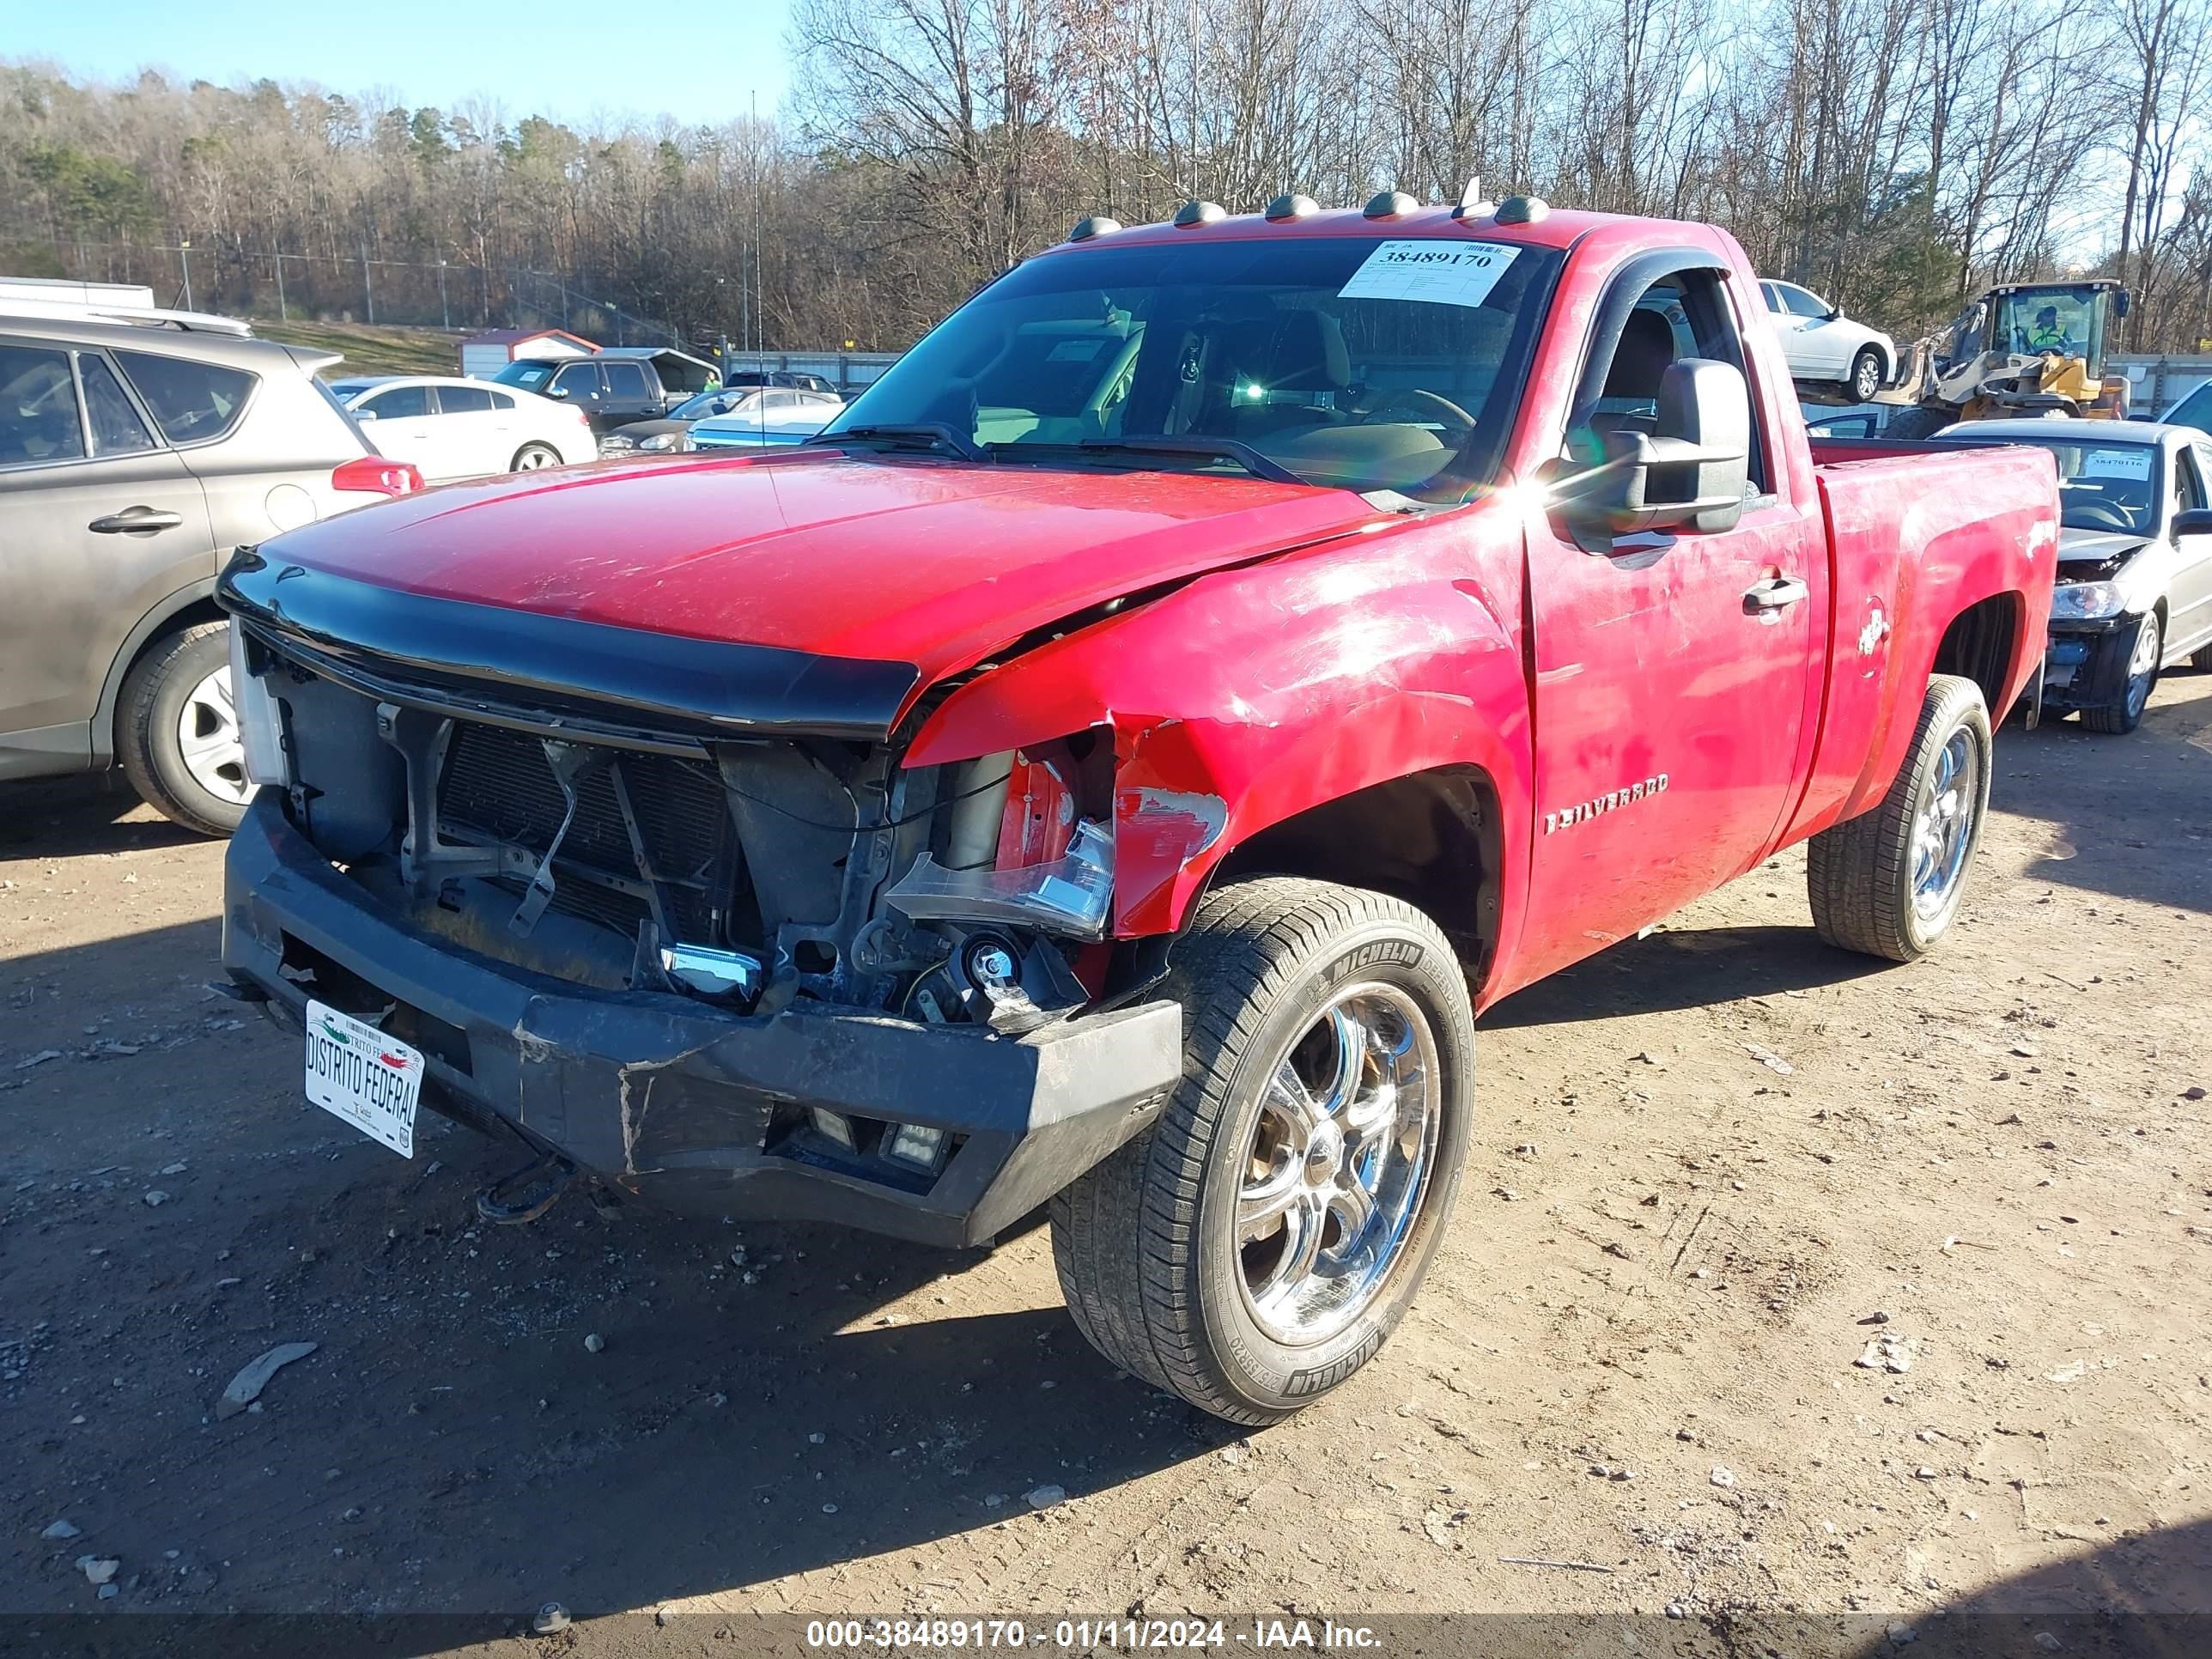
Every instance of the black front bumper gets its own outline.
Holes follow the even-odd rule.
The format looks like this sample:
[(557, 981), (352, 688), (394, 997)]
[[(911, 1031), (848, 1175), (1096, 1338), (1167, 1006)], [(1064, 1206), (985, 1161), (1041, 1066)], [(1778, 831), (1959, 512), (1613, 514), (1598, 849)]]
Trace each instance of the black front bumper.
[(2128, 665), (2142, 617), (2136, 614), (2093, 621), (2052, 621), (2044, 664), (2044, 708), (2060, 714), (2118, 705), (2124, 701), (2128, 679)]
[[(1017, 1041), (972, 1027), (925, 1026), (866, 1011), (799, 1004), (774, 1017), (744, 1017), (668, 994), (598, 991), (501, 963), (414, 926), (334, 868), (284, 817), (281, 794), (263, 791), (231, 842), (226, 866), (223, 959), (231, 977), (264, 995), (279, 1022), (297, 1025), (310, 995), (366, 1018), (392, 1007), (384, 1028), (426, 1053), (423, 1104), (483, 1127), (507, 1128), (653, 1203), (707, 1217), (826, 1220), (945, 1247), (985, 1243), (1150, 1123), (1182, 1073), (1180, 1007), (1165, 1001), (1070, 1020)], [(860, 1118), (942, 1127), (958, 1145), (932, 1178), (840, 1157), (802, 1127), (813, 1105)]]

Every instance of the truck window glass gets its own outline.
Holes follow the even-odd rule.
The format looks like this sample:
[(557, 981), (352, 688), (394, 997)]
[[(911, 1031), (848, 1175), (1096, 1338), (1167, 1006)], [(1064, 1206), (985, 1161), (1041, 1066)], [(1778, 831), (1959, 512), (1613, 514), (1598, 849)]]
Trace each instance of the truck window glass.
[(0, 345), (0, 466), (33, 465), (82, 459), (86, 453), (68, 356), (59, 350)]
[(599, 366), (592, 364), (570, 364), (562, 367), (553, 377), (552, 388), (569, 392), (572, 398), (584, 398), (597, 395), (600, 388)]
[[(1079, 248), (1030, 260), (976, 295), (845, 407), (830, 428), (943, 422), (1007, 462), (1087, 465), (1074, 447), (1087, 441), (1208, 435), (1238, 441), (1312, 483), (1361, 490), (1391, 489), (1426, 502), (1456, 502), (1488, 483), (1522, 392), (1528, 358), (1560, 258), (1553, 250), (1515, 247), (1486, 293), (1462, 287), (1452, 298), (1373, 297), (1370, 283), (1344, 292), (1387, 239), (1324, 237)], [(1145, 464), (1235, 472), (1235, 463), (1146, 456)], [(1128, 465), (1128, 458), (1106, 455), (1097, 465)], [(1441, 239), (1439, 251), (1467, 245)]]
[(116, 374), (103, 358), (89, 353), (79, 354), (78, 362), (94, 455), (110, 455), (141, 453), (155, 447), (155, 441), (128, 397)]
[[(1694, 357), (1725, 362), (1743, 371), (1745, 361), (1738, 332), (1717, 279), (1710, 271), (1685, 271), (1668, 276), (1646, 289), (1630, 313), (1604, 380), (1603, 390), (1584, 427), (1568, 434), (1565, 452), (1570, 459), (1591, 465), (1602, 457), (1604, 436), (1610, 432), (1652, 432), (1656, 425), (1659, 386), (1666, 369), (1675, 361)], [(1763, 423), (1754, 408), (1749, 485), (1753, 495), (1765, 495), (1771, 489)], [(1778, 284), (1785, 298), (1799, 291)]]
[(116, 359), (171, 442), (181, 445), (204, 442), (224, 436), (239, 421), (257, 377), (250, 373), (218, 365), (134, 351), (117, 351)]
[(610, 396), (624, 399), (644, 399), (652, 395), (643, 368), (635, 362), (613, 362), (605, 366)]

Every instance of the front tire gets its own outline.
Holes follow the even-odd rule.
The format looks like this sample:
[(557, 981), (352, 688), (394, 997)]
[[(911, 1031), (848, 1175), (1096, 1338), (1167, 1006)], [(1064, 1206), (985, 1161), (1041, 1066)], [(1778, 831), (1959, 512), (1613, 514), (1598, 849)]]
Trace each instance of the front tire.
[(1846, 387), (1856, 402), (1862, 404), (1871, 402), (1881, 389), (1883, 377), (1883, 365), (1881, 354), (1871, 347), (1862, 349), (1854, 360)]
[(2162, 618), (2154, 610), (2143, 617), (2130, 643), (2127, 675), (2118, 702), (2082, 710), (2082, 723), (2087, 730), (2106, 735), (2127, 735), (2136, 730), (2160, 676), (2163, 651)]
[(251, 795), (229, 684), (227, 623), (210, 623), (190, 627), (149, 647), (127, 673), (121, 690), (116, 732), (118, 758), (135, 788), (146, 801), (173, 822), (210, 836), (227, 836), (238, 826)]
[(1468, 987), (1451, 946), (1426, 915), (1394, 897), (1328, 883), (1271, 876), (1234, 884), (1210, 895), (1175, 956), (1169, 991), (1186, 1009), (1185, 1076), (1156, 1123), (1054, 1199), (1050, 1213), (1054, 1259), (1067, 1306), (1084, 1335), (1112, 1363), (1224, 1420), (1255, 1426), (1280, 1420), (1349, 1377), (1374, 1355), (1410, 1304), (1432, 1259), (1454, 1200), (1470, 1131), (1473, 1021)]
[(1816, 931), (1831, 945), (1901, 963), (1914, 961), (1929, 951), (1955, 920), (1986, 813), (1993, 748), (1989, 715), (1978, 685), (1960, 676), (1932, 676), (1907, 758), (1878, 806), (1815, 835), (1808, 843), (1808, 887)]

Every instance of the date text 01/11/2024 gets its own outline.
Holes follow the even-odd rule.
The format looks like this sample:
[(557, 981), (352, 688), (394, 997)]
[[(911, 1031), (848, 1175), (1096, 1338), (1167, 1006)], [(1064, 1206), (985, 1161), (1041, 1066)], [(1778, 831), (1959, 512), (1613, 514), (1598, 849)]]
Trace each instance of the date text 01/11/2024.
[(894, 1651), (962, 1646), (1018, 1649), (1030, 1647), (1087, 1653), (1096, 1650), (1208, 1650), (1241, 1646), (1259, 1650), (1370, 1651), (1380, 1645), (1370, 1626), (1303, 1619), (1253, 1619), (1248, 1629), (1234, 1629), (1220, 1618), (1147, 1619), (1127, 1617), (1064, 1620), (1033, 1629), (1021, 1620), (974, 1618), (815, 1620), (807, 1624), (805, 1639), (809, 1649)]

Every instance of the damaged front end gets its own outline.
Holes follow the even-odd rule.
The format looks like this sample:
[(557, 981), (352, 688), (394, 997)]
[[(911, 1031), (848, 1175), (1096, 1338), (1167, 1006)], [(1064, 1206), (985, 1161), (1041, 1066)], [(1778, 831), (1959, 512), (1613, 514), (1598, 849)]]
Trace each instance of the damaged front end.
[(295, 1016), (309, 996), (378, 1024), (426, 1054), (426, 1104), (566, 1157), (637, 1194), (706, 1213), (818, 1217), (948, 1244), (988, 1239), (1148, 1123), (1180, 1071), (1180, 1015), (1172, 1003), (1137, 1004), (1157, 959), (1112, 939), (1114, 752), (1099, 731), (946, 766), (902, 766), (915, 670), (678, 638), (398, 592), (242, 553), (225, 574), (220, 597), (234, 616), (235, 690), (259, 794), (231, 850), (224, 957), (234, 976)]

